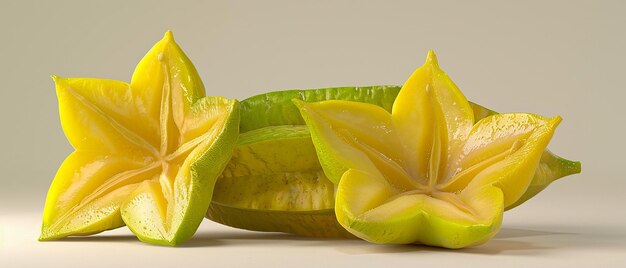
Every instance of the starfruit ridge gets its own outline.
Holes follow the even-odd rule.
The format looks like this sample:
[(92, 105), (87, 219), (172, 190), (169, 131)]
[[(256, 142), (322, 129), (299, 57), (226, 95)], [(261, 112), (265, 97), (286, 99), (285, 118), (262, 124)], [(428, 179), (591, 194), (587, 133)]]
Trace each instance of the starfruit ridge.
[[(294, 161), (289, 170), (292, 174), (279, 174), (257, 170), (257, 175), (250, 176), (236, 171), (222, 175), (230, 178), (219, 178), (216, 187), (216, 192), (219, 196), (215, 197), (207, 214), (207, 218), (232, 227), (258, 231), (285, 232), (306, 236), (323, 237), (346, 237), (346, 230), (335, 222), (334, 201), (316, 208), (304, 206), (284, 207), (284, 204), (274, 204), (274, 200), (282, 200), (286, 197), (295, 198), (301, 202), (313, 197), (319, 200), (334, 199), (334, 192), (320, 195), (320, 181), (308, 181), (293, 172), (301, 174), (309, 174), (323, 181), (327, 179), (314, 174), (309, 169), (299, 170), (297, 162), (311, 157), (304, 155), (288, 161)], [(297, 137), (291, 134), (298, 132), (302, 134), (304, 122), (291, 100), (295, 98), (309, 102), (328, 100), (348, 100), (376, 104), (391, 113), (393, 101), (398, 94), (401, 86), (372, 86), (368, 87), (345, 87), (299, 90), (274, 91), (254, 96), (242, 101), (240, 129), (245, 132), (241, 134), (238, 150), (249, 151), (245, 148), (253, 139), (261, 144), (254, 150), (263, 154), (253, 153), (244, 158), (234, 157), (229, 164), (230, 169), (241, 169), (246, 172), (255, 166), (261, 167), (274, 162), (275, 157), (270, 153), (280, 153), (289, 155), (304, 148), (312, 147), (311, 138), (308, 131)], [(543, 155), (530, 185), (522, 197), (515, 203), (504, 209), (510, 209), (528, 200), (558, 178), (580, 172), (580, 162), (571, 161), (559, 157), (546, 150)], [(497, 113), (479, 105), (469, 102), (475, 117), (475, 123), (479, 120)], [(301, 189), (285, 192), (281, 187), (292, 184)], [(248, 185), (243, 187), (232, 182)], [(282, 141), (291, 140), (288, 145)], [(263, 200), (257, 199), (260, 193)]]
[(228, 161), (237, 138), (239, 118), (238, 102), (220, 97), (205, 97), (204, 86), (191, 62), (174, 41), (170, 31), (153, 47), (139, 63), (130, 84), (113, 80), (52, 77), (56, 83), (63, 129), (75, 150), (63, 163), (51, 185), (44, 210), (41, 240), (57, 239), (71, 235), (86, 235), (126, 225), (143, 241), (171, 245), (179, 244), (194, 234), (209, 204), (215, 180)]
[[(323, 167), (328, 177), (339, 181), (335, 207), (339, 222), (352, 233), (369, 241), (380, 243), (419, 243), (453, 248), (464, 247), (484, 242), (494, 235), (499, 228), (504, 208), (519, 200), (531, 181), (537, 164), (560, 118), (548, 119), (532, 115), (520, 114), (493, 115), (474, 124), (473, 113), (466, 99), (450, 79), (439, 68), (434, 53), (430, 52), (425, 65), (417, 70), (406, 82), (395, 101), (391, 114), (376, 106), (342, 101), (326, 101), (312, 104), (296, 101), (309, 128)], [(459, 186), (460, 190), (448, 191), (446, 184)]]

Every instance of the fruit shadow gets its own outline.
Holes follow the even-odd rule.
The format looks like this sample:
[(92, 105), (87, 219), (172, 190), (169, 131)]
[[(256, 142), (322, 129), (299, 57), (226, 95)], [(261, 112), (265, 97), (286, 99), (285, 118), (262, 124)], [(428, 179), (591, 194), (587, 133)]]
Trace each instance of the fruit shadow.
[[(258, 232), (239, 230), (200, 231), (192, 238), (183, 244), (176, 247), (185, 248), (222, 246), (253, 246), (257, 245), (270, 246), (274, 245), (281, 246), (306, 247), (331, 247), (340, 252), (351, 255), (418, 252), (454, 252), (472, 254), (490, 255), (507, 253), (518, 255), (535, 255), (550, 247), (519, 240), (521, 238), (562, 235), (576, 235), (575, 233), (533, 230), (514, 228), (503, 228), (494, 238), (482, 245), (461, 249), (453, 250), (421, 245), (379, 245), (356, 239), (312, 238), (283, 233)], [(134, 242), (141, 243), (133, 234), (99, 234), (94, 236), (64, 238), (57, 241), (78, 242)]]
[(300, 236), (286, 233), (264, 232), (260, 232), (235, 229), (231, 230), (209, 231), (201, 231), (180, 247), (200, 247), (211, 246), (217, 244), (221, 246), (239, 246), (262, 245), (266, 246), (277, 245), (285, 246), (290, 245), (298, 247), (317, 246), (321, 244), (341, 243), (353, 241), (359, 241), (355, 239), (327, 238), (320, 238)]
[(550, 247), (525, 241), (517, 240), (521, 238), (560, 235), (577, 235), (574, 233), (545, 231), (511, 228), (503, 228), (493, 239), (482, 245), (461, 249), (453, 250), (421, 245), (379, 245), (356, 239), (334, 239), (305, 237), (281, 233), (270, 233), (243, 231), (239, 230), (214, 232), (200, 232), (181, 247), (201, 247), (218, 245), (223, 246), (240, 246), (261, 245), (270, 246), (274, 244), (282, 246), (307, 247), (314, 247), (325, 246), (332, 247), (340, 252), (351, 255), (390, 253), (423, 252), (454, 252), (472, 254), (490, 255), (508, 253), (519, 255), (535, 255)]
[[(180, 248), (199, 247), (206, 247), (228, 245), (232, 246), (261, 244), (266, 245), (274, 243), (284, 245), (289, 243), (300, 244), (317, 241), (327, 243), (334, 240), (341, 241), (347, 241), (355, 239), (332, 239), (304, 237), (286, 233), (258, 232), (235, 229), (230, 230), (208, 231), (199, 231), (192, 238), (181, 245), (175, 246)], [(88, 236), (75, 236), (67, 237), (55, 240), (43, 241), (45, 243), (51, 243), (66, 242), (70, 243), (81, 242), (114, 243), (127, 243), (131, 242), (141, 243), (137, 237), (131, 233), (125, 234), (113, 234), (105, 232)], [(160, 245), (146, 244), (147, 245), (159, 246)]]
[(49, 243), (53, 243), (57, 241), (62, 242), (120, 242), (139, 241), (137, 237), (131, 234), (127, 235), (123, 234), (123, 235), (97, 234), (99, 235), (87, 236), (79, 236), (67, 237), (56, 240), (46, 241), (42, 242)]
[[(104, 233), (90, 236), (84, 236), (68, 237), (56, 240), (50, 241), (43, 241), (48, 243), (61, 242), (82, 242), (113, 243), (118, 243), (116, 242), (125, 243), (134, 242), (139, 244), (150, 246), (156, 246), (158, 247), (163, 245), (150, 244), (148, 243), (142, 243), (135, 235), (131, 234), (108, 234)], [(186, 242), (182, 245), (175, 246), (177, 247), (201, 247), (217, 246), (221, 244), (220, 240), (202, 239), (192, 239)]]
[(537, 244), (517, 239), (520, 238), (561, 235), (577, 235), (574, 233), (545, 231), (511, 228), (503, 228), (496, 236), (484, 244), (476, 246), (460, 249), (449, 249), (420, 245), (385, 245), (365, 244), (354, 247), (336, 248), (343, 253), (356, 255), (365, 254), (392, 253), (398, 253), (426, 251), (433, 252), (451, 252), (468, 254), (489, 255), (503, 254), (522, 255), (536, 255), (550, 248), (544, 245)]

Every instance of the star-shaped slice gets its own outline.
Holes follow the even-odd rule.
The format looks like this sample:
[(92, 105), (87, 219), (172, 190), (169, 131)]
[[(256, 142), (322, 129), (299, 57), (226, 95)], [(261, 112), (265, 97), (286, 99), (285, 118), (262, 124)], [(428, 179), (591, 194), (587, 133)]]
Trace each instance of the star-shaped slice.
[(49, 190), (45, 206), (40, 240), (51, 240), (69, 236), (93, 234), (125, 225), (142, 241), (175, 246), (191, 237), (201, 222), (210, 202), (215, 181), (229, 160), (237, 140), (239, 116), (237, 101), (219, 97), (206, 97), (204, 87), (194, 66), (173, 39), (172, 33), (168, 31), (138, 64), (130, 83), (105, 79), (53, 77), (57, 91), (62, 128), (75, 151), (67, 157), (59, 169)]
[(504, 209), (518, 201), (528, 188), (544, 151), (561, 119), (557, 117), (550, 119), (526, 113), (496, 114), (475, 122), (473, 111), (464, 95), (439, 67), (435, 54), (431, 50), (424, 65), (416, 70), (402, 87), (390, 113), (375, 105), (338, 100), (309, 103), (295, 100), (309, 128), (322, 166), (328, 178), (338, 184), (335, 207), (336, 216), (341, 225), (356, 236), (375, 243), (394, 244), (416, 243), (451, 248), (459, 248), (483, 243), (495, 235), (500, 227)]

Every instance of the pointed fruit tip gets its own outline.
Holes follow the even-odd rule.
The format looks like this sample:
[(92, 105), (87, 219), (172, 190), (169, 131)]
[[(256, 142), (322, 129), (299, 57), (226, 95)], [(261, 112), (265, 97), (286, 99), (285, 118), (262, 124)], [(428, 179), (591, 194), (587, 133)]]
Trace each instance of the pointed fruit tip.
[(569, 174), (577, 174), (581, 173), (582, 169), (582, 165), (580, 161), (572, 161), (570, 164), (570, 168), (568, 169), (571, 173)]
[(426, 63), (424, 64), (429, 65), (430, 65), (438, 67), (438, 60), (435, 52), (433, 51), (435, 50), (429, 50), (427, 56)]
[(51, 75), (50, 78), (52, 79), (55, 86), (58, 89), (65, 83), (66, 79), (62, 77), (55, 75)]
[(165, 41), (169, 41), (174, 42), (174, 38), (173, 33), (171, 30), (167, 30), (165, 34), (164, 35), (163, 40)]
[(558, 166), (560, 167), (561, 177), (568, 176), (568, 175), (577, 174), (581, 173), (581, 163), (580, 161), (576, 161), (570, 160), (556, 155), (553, 157), (555, 157), (559, 164)]
[(37, 239), (39, 241), (48, 241), (53, 239), (53, 235), (52, 237), (46, 230), (42, 230), (42, 231)]
[(558, 173), (559, 171), (559, 176), (558, 176), (553, 180), (555, 181), (570, 175), (577, 174), (581, 173), (581, 162), (579, 161), (573, 161), (566, 159), (558, 157), (557, 161), (561, 162), (558, 164), (559, 168)]
[(557, 126), (562, 122), (562, 118), (563, 117), (557, 116), (554, 117), (550, 119), (552, 125), (556, 127)]

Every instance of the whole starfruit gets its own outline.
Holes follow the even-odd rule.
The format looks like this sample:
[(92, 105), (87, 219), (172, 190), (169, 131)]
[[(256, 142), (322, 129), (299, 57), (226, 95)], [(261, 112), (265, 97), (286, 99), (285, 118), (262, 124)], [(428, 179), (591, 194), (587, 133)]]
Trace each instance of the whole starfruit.
[[(251, 97), (241, 102), (241, 130), (245, 131), (226, 170), (218, 180), (215, 190), (215, 197), (207, 214), (208, 218), (226, 225), (251, 230), (294, 233), (300, 235), (320, 237), (344, 237), (351, 236), (336, 222), (334, 211), (335, 192), (322, 170), (316, 155), (312, 154), (313, 146), (308, 129), (303, 126), (304, 120), (291, 100), (295, 98), (311, 102), (327, 100), (347, 100), (375, 104), (390, 112), (394, 101), (400, 90), (400, 86), (373, 86), (371, 87), (348, 87), (302, 90), (276, 91)], [(534, 175), (532, 182), (524, 196), (505, 209), (509, 209), (526, 201), (557, 179), (580, 171), (580, 163), (561, 158), (546, 150), (543, 155)], [(477, 104), (470, 103), (476, 121), (496, 113)]]

